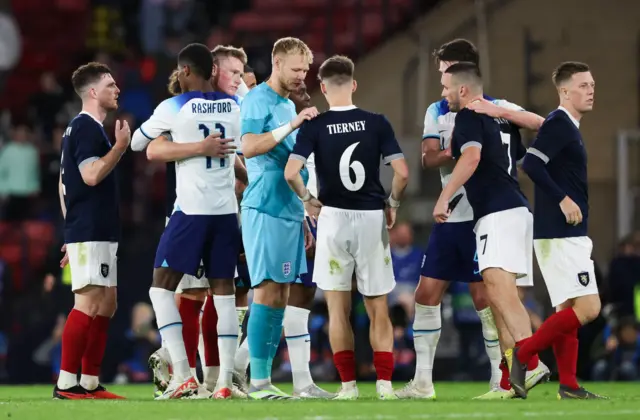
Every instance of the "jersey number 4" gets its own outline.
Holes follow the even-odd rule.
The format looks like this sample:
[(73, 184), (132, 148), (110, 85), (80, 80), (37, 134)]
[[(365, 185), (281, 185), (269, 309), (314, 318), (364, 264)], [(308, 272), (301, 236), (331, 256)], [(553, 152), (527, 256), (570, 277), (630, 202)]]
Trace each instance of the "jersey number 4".
[[(360, 144), (357, 142), (348, 147), (343, 153), (339, 162), (339, 171), (341, 180), (345, 188), (350, 191), (357, 191), (361, 189), (365, 182), (365, 170), (362, 163), (358, 161), (350, 161), (355, 148)], [(353, 170), (355, 177), (355, 181), (352, 181), (350, 170)]]
[[(208, 137), (211, 132), (210, 128), (206, 125), (200, 122), (198, 129), (203, 132), (204, 138)], [(225, 138), (226, 131), (224, 126), (219, 123), (215, 123), (215, 129), (221, 133), (221, 138)], [(206, 168), (211, 169), (213, 165), (213, 158), (207, 155), (206, 160)], [(226, 163), (226, 158), (220, 158), (220, 167), (225, 167)]]

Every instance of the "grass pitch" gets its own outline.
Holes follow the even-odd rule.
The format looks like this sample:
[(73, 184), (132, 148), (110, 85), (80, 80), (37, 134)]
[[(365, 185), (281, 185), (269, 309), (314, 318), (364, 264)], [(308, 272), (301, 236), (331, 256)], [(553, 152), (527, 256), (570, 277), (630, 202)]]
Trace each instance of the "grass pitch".
[[(119, 420), (136, 419), (171, 420), (237, 420), (241, 419), (262, 420), (314, 420), (469, 419), (578, 419), (582, 420), (601, 419), (640, 419), (640, 383), (586, 383), (587, 389), (612, 398), (604, 401), (560, 401), (556, 400), (557, 382), (541, 385), (531, 392), (527, 400), (492, 401), (475, 401), (470, 399), (487, 391), (487, 383), (444, 382), (436, 384), (438, 401), (378, 401), (375, 397), (375, 384), (364, 383), (359, 386), (361, 394), (360, 400), (351, 402), (325, 401), (254, 401), (238, 400), (226, 401), (202, 400), (154, 401), (152, 397), (153, 390), (151, 385), (112, 386), (108, 388), (128, 398), (124, 401), (55, 401), (51, 399), (52, 386), (0, 386), (0, 419), (69, 420)], [(322, 384), (326, 390), (337, 390), (338, 384)], [(290, 391), (291, 386), (283, 385), (282, 390)]]

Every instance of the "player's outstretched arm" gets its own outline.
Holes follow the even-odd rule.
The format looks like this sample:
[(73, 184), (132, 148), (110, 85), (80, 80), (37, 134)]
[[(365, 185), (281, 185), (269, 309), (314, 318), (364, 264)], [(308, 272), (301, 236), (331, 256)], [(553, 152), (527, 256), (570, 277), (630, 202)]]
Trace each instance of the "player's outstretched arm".
[(131, 139), (131, 133), (127, 122), (125, 121), (122, 123), (117, 119), (115, 131), (116, 142), (108, 153), (104, 156), (94, 161), (83, 164), (80, 168), (81, 177), (85, 183), (90, 186), (94, 186), (100, 183), (115, 167), (129, 146)]
[(240, 156), (238, 156), (235, 160), (234, 166), (235, 174), (236, 179), (238, 180), (246, 186), (248, 183), (248, 176), (246, 168), (243, 162), (240, 158)]
[(504, 100), (498, 100), (496, 104), (483, 98), (481, 98), (467, 105), (468, 108), (476, 112), (490, 116), (494, 118), (502, 118), (520, 127), (529, 129), (535, 131), (539, 130), (542, 125), (544, 118), (534, 113), (526, 111), (519, 106)]
[[(243, 119), (242, 152), (245, 158), (250, 158), (267, 153), (273, 149), (288, 136), (302, 125), (303, 122), (315, 118), (318, 114), (316, 107), (311, 107), (303, 110), (291, 121), (269, 132), (258, 134), (251, 132), (255, 130), (244, 128), (247, 125)], [(250, 124), (253, 121), (249, 120)]]

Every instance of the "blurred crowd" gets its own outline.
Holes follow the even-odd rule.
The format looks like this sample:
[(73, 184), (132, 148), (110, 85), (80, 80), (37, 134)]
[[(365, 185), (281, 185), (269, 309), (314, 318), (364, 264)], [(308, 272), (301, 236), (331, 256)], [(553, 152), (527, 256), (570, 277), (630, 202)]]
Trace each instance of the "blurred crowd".
[[(58, 189), (60, 146), (66, 124), (80, 111), (80, 103), (70, 87), (70, 74), (41, 73), (38, 91), (29, 98), (26, 108), (0, 113), (0, 382), (51, 382), (60, 368), (60, 337), (66, 314), (73, 303), (68, 270), (59, 269), (62, 241)], [(207, 39), (210, 45), (226, 42), (224, 31), (217, 25), (249, 1), (142, 0), (136, 1), (103, 0), (93, 2), (87, 49), (73, 65), (92, 59), (109, 64), (121, 90), (119, 111), (105, 120), (105, 132), (113, 136), (115, 119), (126, 119), (133, 130), (149, 116), (158, 102), (167, 97), (166, 84), (179, 49), (192, 39)], [(150, 380), (146, 359), (160, 344), (148, 296), (154, 251), (164, 224), (165, 165), (149, 163), (144, 154), (126, 153), (118, 168), (123, 234), (119, 263), (119, 308), (113, 323), (104, 365), (105, 382), (144, 382)], [(601, 318), (581, 330), (579, 376), (584, 379), (611, 380), (638, 380), (640, 361), (640, 231), (622, 240), (605, 273), (596, 271), (604, 308)], [(490, 363), (486, 356), (480, 322), (465, 284), (452, 283), (443, 302), (443, 329), (434, 370), (434, 380), (488, 380)], [(396, 380), (408, 380), (413, 376), (415, 361), (411, 324), (414, 309), (413, 292), (419, 280), (425, 240), (414, 241), (414, 226), (402, 221), (391, 232), (392, 254), (397, 286), (389, 301), (394, 328)], [(327, 312), (320, 292), (310, 318), (313, 374), (318, 381), (336, 379), (327, 333)], [(359, 376), (363, 379), (375, 378), (368, 340), (369, 326), (361, 295), (353, 294), (353, 315)], [(242, 41), (260, 81), (269, 67), (270, 43), (248, 36)], [(521, 295), (530, 313), (534, 330), (551, 310), (544, 288)], [(286, 345), (281, 347), (274, 370), (274, 380), (291, 378)], [(549, 365), (554, 365), (552, 353), (542, 356)]]

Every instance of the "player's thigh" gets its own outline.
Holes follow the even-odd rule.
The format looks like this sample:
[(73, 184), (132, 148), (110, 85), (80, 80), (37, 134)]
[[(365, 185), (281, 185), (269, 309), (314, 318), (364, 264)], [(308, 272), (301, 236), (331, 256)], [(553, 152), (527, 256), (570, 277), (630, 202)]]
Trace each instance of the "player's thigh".
[(203, 263), (206, 277), (212, 279), (233, 279), (235, 276), (238, 256), (241, 246), (241, 237), (240, 228), (238, 224), (237, 216), (234, 212), (233, 214), (210, 216), (209, 233), (210, 240), (203, 255)]
[(358, 290), (362, 295), (368, 297), (386, 295), (394, 289), (396, 283), (392, 264), (388, 231), (383, 211), (374, 211), (360, 212), (352, 221), (355, 237), (351, 244), (356, 265), (356, 278)]
[(534, 287), (533, 276), (533, 255), (534, 253), (533, 248), (534, 244), (533, 237), (533, 215), (529, 214), (526, 227), (526, 238), (525, 242), (527, 262), (528, 266), (527, 271), (528, 274), (525, 276), (521, 276), (516, 279), (516, 285), (519, 287)]
[(534, 241), (535, 254), (553, 306), (558, 306), (570, 299), (588, 295), (598, 295), (598, 290), (595, 278), (594, 262), (591, 258), (592, 242), (588, 237), (538, 239)]
[(350, 219), (341, 210), (330, 207), (325, 207), (320, 214), (318, 222), (316, 249), (313, 270), (313, 280), (321, 290), (330, 291), (351, 291), (352, 277), (355, 262), (353, 256), (349, 253), (348, 249), (353, 229), (350, 225)]
[(154, 268), (167, 267), (184, 274), (196, 275), (208, 240), (207, 236), (208, 216), (198, 215), (187, 215), (180, 211), (176, 211), (172, 215), (160, 239), (154, 263)]
[(527, 244), (528, 236), (528, 226), (530, 215), (528, 209), (521, 207), (502, 211), (484, 216), (476, 223), (475, 229), (478, 260), (478, 267), (481, 273), (490, 268), (497, 268), (516, 275), (516, 277), (522, 277), (530, 274), (531, 256), (526, 254), (529, 248)]
[(306, 265), (304, 245), (304, 236), (302, 223), (273, 217), (264, 213), (252, 209), (244, 208), (243, 213), (242, 234), (252, 287), (256, 287), (266, 280), (271, 280), (277, 283), (291, 284), (301, 272), (306, 272)]
[(117, 286), (117, 259), (118, 243), (112, 242), (84, 242), (80, 243), (73, 243), (67, 244), (67, 254), (68, 252), (72, 284), (72, 292), (80, 291), (90, 286), (113, 287)]

